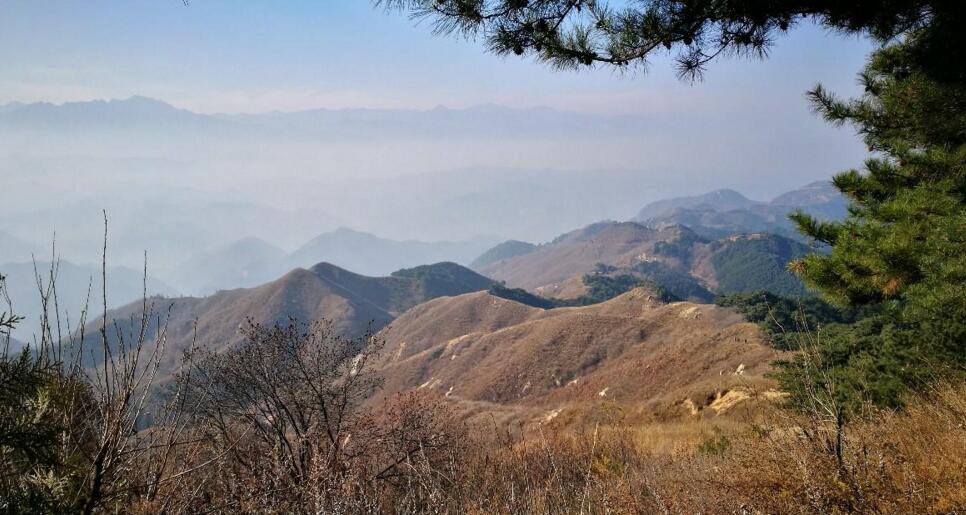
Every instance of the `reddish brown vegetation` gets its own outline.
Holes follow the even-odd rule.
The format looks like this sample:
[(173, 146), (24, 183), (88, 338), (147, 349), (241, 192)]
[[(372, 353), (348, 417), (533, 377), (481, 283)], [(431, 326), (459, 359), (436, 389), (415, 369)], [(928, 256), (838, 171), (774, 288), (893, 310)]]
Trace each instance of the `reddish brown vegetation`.
[[(396, 435), (417, 434), (429, 427), (447, 439), (431, 451), (408, 454), (392, 474), (377, 476), (371, 464), (384, 463), (388, 454), (378, 451), (336, 475), (317, 469), (306, 483), (283, 494), (278, 491), (292, 486), (265, 480), (274, 476), (238, 476), (216, 466), (199, 473), (206, 485), (202, 496), (192, 499), (191, 510), (244, 511), (451, 513), (957, 513), (966, 508), (966, 388), (943, 386), (929, 395), (911, 399), (906, 413), (879, 412), (846, 428), (843, 459), (840, 463), (825, 441), (826, 429), (816, 420), (776, 411), (769, 416), (770, 425), (734, 425), (708, 433), (703, 443), (669, 452), (656, 451), (642, 440), (649, 428), (596, 426), (574, 431), (549, 431), (514, 442), (492, 427), (478, 426), (469, 431), (461, 423), (421, 411), (432, 404), (427, 398), (409, 397), (387, 413), (387, 423), (399, 430)], [(418, 402), (421, 409), (413, 413), (406, 402)], [(432, 417), (434, 421), (406, 421), (412, 417)]]

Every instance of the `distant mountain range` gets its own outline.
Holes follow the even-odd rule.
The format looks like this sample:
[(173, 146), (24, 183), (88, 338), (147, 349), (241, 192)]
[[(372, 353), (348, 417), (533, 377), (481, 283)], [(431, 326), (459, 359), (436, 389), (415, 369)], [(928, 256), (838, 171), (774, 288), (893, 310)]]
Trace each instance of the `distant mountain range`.
[(780, 195), (768, 202), (753, 201), (735, 191), (727, 189), (717, 190), (698, 196), (674, 198), (650, 203), (640, 210), (634, 220), (657, 228), (675, 225), (684, 225), (705, 236), (718, 237), (739, 233), (770, 232), (798, 239), (804, 239), (787, 218), (792, 211), (800, 210), (822, 220), (841, 220), (847, 215), (848, 200), (827, 181), (819, 181)]
[(413, 240), (398, 241), (379, 237), (369, 233), (354, 230), (343, 227), (331, 232), (321, 234), (293, 252), (286, 259), (290, 265), (299, 266), (324, 260), (369, 275), (385, 274), (392, 270), (443, 261), (450, 261), (465, 264), (499, 240), (494, 238), (478, 237), (465, 241), (450, 241), (428, 242)]
[(680, 224), (654, 228), (633, 222), (602, 222), (562, 235), (550, 242), (532, 247), (502, 244), (483, 255), (492, 257), (509, 248), (518, 250), (501, 259), (484, 259), (476, 271), (514, 287), (523, 288), (548, 297), (575, 298), (585, 293), (586, 287), (583, 276), (589, 274), (629, 274), (649, 280), (667, 289), (677, 297), (707, 302), (717, 293), (765, 290), (787, 295), (801, 295), (806, 292), (802, 283), (786, 270), (786, 263), (809, 252), (810, 248), (799, 242), (775, 234), (759, 233), (731, 236), (719, 239), (707, 238)]
[(443, 137), (447, 139), (541, 134), (546, 137), (570, 134), (592, 128), (596, 133), (618, 134), (634, 125), (643, 123), (640, 119), (608, 117), (542, 108), (517, 109), (489, 104), (457, 109), (442, 107), (426, 110), (380, 109), (315, 109), (293, 112), (277, 112), (254, 114), (202, 114), (178, 108), (159, 100), (142, 96), (133, 96), (125, 99), (80, 101), (60, 104), (45, 103), (11, 103), (0, 106), (0, 128), (43, 130), (144, 130), (155, 132), (175, 129), (185, 134), (203, 131), (218, 134), (222, 137), (256, 136), (274, 138), (303, 138), (335, 140), (356, 139), (402, 139), (406, 140)]
[(78, 262), (95, 262), (100, 210), (106, 207), (111, 218), (115, 263), (138, 268), (142, 251), (147, 249), (154, 268), (169, 270), (195, 254), (253, 236), (290, 250), (322, 232), (346, 226), (398, 240), (457, 241), (486, 234), (526, 241), (539, 241), (597, 220), (630, 218), (647, 201), (691, 190), (698, 179), (718, 174), (717, 184), (736, 172), (710, 158), (641, 152), (641, 145), (655, 146), (670, 136), (665, 127), (649, 116), (595, 115), (546, 109), (519, 109), (490, 105), (458, 109), (443, 108), (423, 110), (359, 109), (250, 114), (204, 114), (178, 108), (153, 98), (133, 97), (129, 99), (64, 103), (6, 104), (0, 111), (0, 170), (6, 171), (4, 184), (17, 193), (0, 209), (5, 231), (22, 237), (57, 232), (66, 257)]
[(218, 290), (249, 287), (266, 282), (274, 277), (278, 277), (284, 269), (283, 264), (286, 254), (284, 250), (258, 238), (249, 237), (209, 249), (193, 256), (177, 267), (169, 274), (172, 280), (184, 292), (191, 294), (203, 294), (212, 293)]
[(9, 128), (71, 130), (86, 130), (106, 128), (123, 129), (138, 128), (156, 130), (167, 130), (172, 129), (189, 130), (216, 125), (223, 130), (232, 125), (217, 118), (176, 108), (164, 102), (143, 96), (134, 96), (127, 99), (82, 101), (57, 104), (43, 102), (37, 103), (13, 103), (0, 107), (0, 127)]
[[(804, 245), (773, 236), (726, 240), (730, 235), (772, 233), (792, 239), (800, 239), (786, 219), (787, 213), (799, 208), (823, 219), (841, 218), (845, 214), (846, 202), (828, 183), (814, 183), (781, 195), (769, 202), (752, 201), (734, 190), (717, 190), (704, 195), (663, 200), (648, 204), (639, 212), (640, 225), (651, 227), (658, 232), (645, 236), (643, 227), (632, 225), (624, 226), (626, 240), (616, 235), (619, 226), (595, 225), (559, 237), (550, 244), (539, 246), (512, 239), (494, 246), (494, 238), (477, 237), (467, 241), (426, 242), (414, 240), (393, 240), (343, 227), (317, 236), (290, 253), (257, 238), (246, 238), (196, 254), (166, 277), (185, 293), (208, 294), (220, 289), (254, 286), (266, 282), (288, 270), (324, 261), (367, 275), (379, 276), (401, 268), (443, 261), (451, 261), (469, 266), (515, 286), (542, 288), (552, 284), (559, 289), (553, 296), (581, 291), (582, 285), (574, 277), (589, 272), (596, 263), (626, 266), (628, 261), (623, 249), (636, 248), (645, 240), (680, 237), (682, 226), (690, 229), (706, 246), (715, 240), (724, 240), (714, 246), (714, 263), (707, 261), (692, 266), (678, 263), (669, 268), (696, 277), (709, 293), (714, 287), (736, 292), (777, 280), (768, 286), (778, 293), (800, 294), (803, 290), (799, 282), (783, 270), (785, 263), (808, 252)], [(715, 274), (712, 269), (730, 270), (729, 265), (721, 262), (738, 247), (747, 248), (756, 247), (758, 254), (772, 256), (773, 263), (760, 271), (760, 281), (735, 280), (723, 272)], [(575, 242), (575, 248), (587, 248), (588, 241), (599, 232), (594, 252), (582, 257), (557, 255), (533, 269), (525, 264), (519, 273), (508, 272), (509, 263), (497, 265), (502, 262), (525, 263), (538, 258), (513, 259), (539, 250), (537, 257), (569, 241)], [(665, 264), (650, 264), (650, 276), (661, 275), (669, 282)], [(567, 268), (569, 276), (548, 278), (554, 270)], [(746, 278), (755, 274), (744, 273), (731, 276)], [(601, 241), (603, 236), (616, 237), (614, 241)], [(467, 207), (452, 205), (453, 212)], [(693, 284), (687, 288), (692, 296), (695, 290)]]
[(497, 245), (489, 249), (472, 261), (469, 266), (474, 269), (478, 269), (494, 263), (520, 255), (526, 254), (536, 249), (536, 245), (531, 243), (514, 240), (508, 240)]
[(46, 256), (41, 255), (41, 250), (36, 245), (32, 244), (3, 231), (0, 231), (0, 263), (13, 262), (25, 262), (30, 261), (33, 257), (42, 258)]
[[(88, 319), (92, 321), (101, 311), (103, 302), (102, 293), (102, 276), (100, 266), (80, 265), (60, 260), (56, 270), (56, 301), (64, 331), (68, 320), (75, 329), (85, 307), (89, 308)], [(45, 286), (50, 283), (51, 262), (38, 261), (35, 268), (33, 262), (7, 263), (0, 264), (0, 273), (6, 277), (7, 287), (15, 313), (25, 318), (13, 333), (21, 341), (29, 342), (33, 334), (39, 334), (39, 323), (43, 311), (37, 281), (38, 273)], [(175, 289), (150, 275), (146, 279), (146, 286), (143, 272), (125, 267), (107, 267), (107, 301), (109, 307), (121, 306), (142, 298), (146, 290), (147, 295), (175, 295)], [(48, 313), (53, 322), (57, 316), (54, 307), (55, 300), (51, 299)]]
[(290, 253), (257, 238), (250, 237), (210, 249), (192, 257), (170, 273), (170, 280), (184, 292), (192, 294), (209, 294), (222, 289), (249, 287), (264, 283), (292, 269), (309, 266), (323, 261), (371, 276), (387, 275), (393, 271), (429, 263), (446, 262), (467, 263), (497, 241), (493, 238), (478, 237), (467, 241), (426, 242), (413, 240), (398, 241), (379, 237), (372, 234), (343, 227), (319, 235)]

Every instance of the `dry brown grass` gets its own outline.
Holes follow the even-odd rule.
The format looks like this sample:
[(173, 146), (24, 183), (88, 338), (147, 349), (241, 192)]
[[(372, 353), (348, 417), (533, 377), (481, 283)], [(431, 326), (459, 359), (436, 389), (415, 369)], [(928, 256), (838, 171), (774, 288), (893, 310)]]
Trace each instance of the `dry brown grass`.
[[(558, 469), (562, 466), (592, 470), (589, 476), (566, 487), (556, 485), (575, 472), (540, 473), (543, 469), (520, 463), (516, 466), (539, 473), (528, 482), (542, 487), (531, 491), (539, 502), (568, 503), (566, 492), (582, 491), (589, 500), (584, 506), (567, 504), (565, 508), (594, 512), (755, 513), (966, 513), (966, 385), (940, 387), (911, 401), (906, 412), (883, 411), (846, 427), (841, 463), (828, 445), (829, 429), (814, 420), (785, 413), (772, 414), (769, 426), (722, 425), (708, 420), (693, 424), (661, 424), (633, 432), (599, 431), (596, 449), (588, 453), (588, 434), (546, 443), (542, 448)], [(654, 452), (676, 441), (677, 453)], [(695, 436), (708, 434), (704, 443), (694, 446)], [(511, 452), (509, 460), (520, 459)]]
[[(641, 427), (600, 425), (557, 431), (548, 428), (517, 439), (491, 426), (466, 427), (441, 421), (437, 431), (454, 436), (448, 445), (411, 453), (390, 476), (374, 480), (370, 468), (381, 460), (377, 453), (334, 475), (327, 469), (314, 470), (311, 481), (296, 485), (277, 474), (249, 474), (220, 462), (165, 486), (159, 498), (168, 498), (170, 512), (215, 513), (261, 512), (324, 513), (649, 513), (763, 514), (768, 513), (966, 513), (966, 385), (942, 386), (909, 402), (906, 412), (881, 411), (845, 427), (841, 462), (829, 446), (819, 421), (785, 412), (770, 413), (764, 423), (742, 423), (711, 419), (657, 423)], [(129, 505), (125, 511), (155, 512), (158, 504)], [(263, 451), (239, 446), (238, 452), (254, 451), (256, 460)]]
[[(786, 413), (771, 414), (770, 425), (727, 423), (712, 420), (656, 424), (644, 428), (628, 429), (596, 427), (574, 432), (540, 434), (515, 443), (493, 442), (453, 461), (457, 465), (439, 491), (422, 497), (435, 501), (416, 510), (465, 513), (966, 513), (966, 385), (940, 387), (911, 401), (906, 412), (883, 411), (845, 427), (842, 462), (828, 446), (820, 422)], [(394, 512), (393, 495), (383, 491), (383, 509)]]
[[(688, 421), (651, 423), (645, 426), (584, 426), (579, 429), (539, 430), (519, 439), (493, 426), (475, 426), (468, 432), (457, 423), (438, 426), (448, 434), (461, 435), (448, 445), (411, 454), (392, 475), (378, 480), (365, 473), (379, 458), (359, 460), (358, 465), (336, 475), (322, 470), (309, 482), (294, 487), (278, 475), (273, 482), (224, 467), (201, 469), (201, 476), (174, 483), (165, 495), (192, 494), (188, 500), (168, 504), (193, 512), (396, 513), (584, 513), (705, 513), (709, 514), (806, 513), (966, 513), (966, 385), (942, 386), (911, 400), (904, 412), (881, 411), (845, 426), (841, 462), (828, 445), (821, 421), (777, 410), (751, 424), (717, 418), (699, 418)], [(151, 513), (156, 505), (142, 505), (129, 508)]]

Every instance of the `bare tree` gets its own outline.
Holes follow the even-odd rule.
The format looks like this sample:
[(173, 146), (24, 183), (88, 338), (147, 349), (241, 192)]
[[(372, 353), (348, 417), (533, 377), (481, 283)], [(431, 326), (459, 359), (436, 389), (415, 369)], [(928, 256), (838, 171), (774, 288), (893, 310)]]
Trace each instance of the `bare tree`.
[[(18, 441), (0, 440), (0, 463), (5, 472), (0, 483), (0, 504), (12, 509), (55, 511), (67, 510), (91, 513), (97, 510), (114, 510), (140, 499), (154, 500), (159, 485), (184, 473), (168, 467), (163, 459), (187, 443), (187, 419), (181, 416), (184, 406), (176, 394), (169, 405), (161, 407), (156, 396), (161, 360), (165, 351), (167, 314), (157, 311), (146, 295), (147, 261), (145, 257), (145, 288), (139, 317), (122, 326), (109, 318), (107, 293), (107, 219), (106, 214), (102, 265), (102, 313), (97, 337), (89, 338), (86, 306), (72, 327), (69, 317), (59, 310), (56, 285), (59, 259), (53, 249), (52, 263), (47, 273), (34, 272), (42, 308), (38, 331), (30, 348), (13, 357), (6, 342), (0, 364), (4, 374), (4, 394), (0, 402), (0, 414), (8, 423)], [(4, 313), (2, 326), (6, 341), (16, 317)], [(160, 415), (149, 430), (143, 427), (157, 409)]]
[(325, 511), (345, 508), (348, 501), (357, 509), (372, 509), (376, 481), (387, 483), (418, 470), (411, 464), (444, 457), (433, 452), (453, 446), (456, 434), (442, 410), (431, 402), (410, 396), (392, 400), (376, 411), (365, 403), (383, 383), (371, 366), (383, 342), (370, 332), (354, 339), (335, 334), (329, 320), (303, 324), (293, 319), (284, 324), (262, 325), (250, 321), (244, 330), (245, 342), (224, 352), (200, 352), (187, 358), (180, 380), (193, 411), (195, 427), (204, 428), (208, 455), (196, 458), (202, 461), (220, 457), (215, 468), (207, 472), (229, 480), (211, 479), (205, 494), (222, 498), (221, 508)]

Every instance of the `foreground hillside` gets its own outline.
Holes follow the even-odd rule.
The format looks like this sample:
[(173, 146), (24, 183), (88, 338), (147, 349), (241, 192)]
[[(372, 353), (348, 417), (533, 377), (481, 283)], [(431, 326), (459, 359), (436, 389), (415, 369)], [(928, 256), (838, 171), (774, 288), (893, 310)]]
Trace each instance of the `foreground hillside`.
[(592, 273), (628, 273), (648, 279), (669, 290), (679, 298), (709, 302), (714, 293), (748, 292), (762, 290), (788, 295), (800, 295), (806, 292), (801, 282), (786, 270), (787, 263), (807, 253), (810, 249), (801, 243), (773, 234), (757, 234), (739, 235), (718, 239), (705, 238), (684, 226), (676, 225), (656, 229), (632, 222), (601, 222), (564, 234), (550, 242), (498, 259), (487, 260), (476, 270), (485, 275), (504, 282), (509, 286), (526, 289), (549, 297), (564, 298), (578, 297), (586, 291), (581, 276)]
[[(103, 511), (140, 513), (265, 512), (602, 513), (958, 513), (965, 504), (963, 436), (965, 410), (962, 386), (939, 384), (931, 394), (910, 398), (906, 412), (883, 411), (837, 424), (820, 407), (802, 412), (777, 409), (784, 396), (766, 375), (775, 360), (792, 356), (766, 345), (762, 331), (728, 308), (688, 302), (662, 302), (651, 288), (638, 288), (595, 305), (541, 309), (489, 294), (493, 281), (449, 262), (399, 271), (388, 277), (366, 277), (323, 263), (256, 288), (227, 291), (202, 299), (151, 299), (156, 306), (170, 305), (167, 354), (176, 356), (197, 323), (199, 342), (214, 351), (187, 362), (178, 381), (161, 380), (180, 391), (155, 418), (142, 405), (156, 383), (126, 388), (129, 369), (106, 368), (105, 379), (118, 390), (91, 390), (91, 399), (41, 392), (5, 403), (3, 422), (20, 434), (62, 450), (61, 438), (107, 449), (110, 471), (103, 475), (78, 446), (62, 451), (69, 459), (29, 469), (12, 459), (18, 478), (37, 470), (49, 470), (57, 488), (27, 480), (7, 488), (16, 506), (71, 506), (71, 492), (87, 492), (87, 477), (104, 477), (112, 489), (96, 498)], [(371, 339), (344, 339), (339, 333), (361, 328), (360, 319), (377, 316), (396, 319), (376, 335), (386, 343), (378, 354), (369, 354)], [(337, 326), (267, 326), (239, 331), (238, 316), (271, 323), (290, 316), (333, 319)], [(66, 419), (77, 430), (49, 433), (34, 430)], [(110, 314), (125, 331), (125, 316), (139, 316), (139, 304)], [(124, 489), (134, 481), (156, 485), (156, 490)], [(19, 362), (2, 356), (3, 372), (31, 356), (25, 353)], [(159, 367), (166, 374), (175, 364), (167, 361)], [(152, 426), (131, 432), (141, 422)]]
[(480, 292), (436, 299), (409, 310), (379, 334), (387, 340), (383, 358), (377, 367), (386, 380), (386, 395), (413, 389), (437, 392), (476, 411), (501, 413), (523, 426), (555, 419), (572, 419), (601, 401), (626, 406), (630, 415), (647, 419), (702, 415), (715, 416), (770, 388), (763, 375), (780, 353), (764, 345), (760, 330), (729, 309), (683, 302), (664, 304), (657, 301), (647, 289), (640, 288), (594, 306), (542, 310)]

